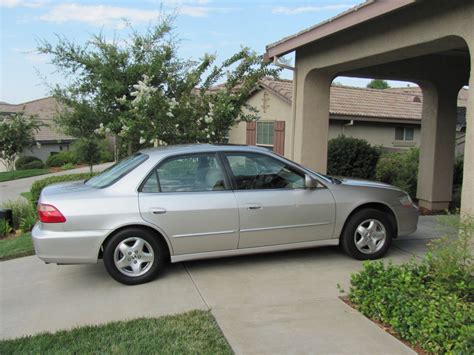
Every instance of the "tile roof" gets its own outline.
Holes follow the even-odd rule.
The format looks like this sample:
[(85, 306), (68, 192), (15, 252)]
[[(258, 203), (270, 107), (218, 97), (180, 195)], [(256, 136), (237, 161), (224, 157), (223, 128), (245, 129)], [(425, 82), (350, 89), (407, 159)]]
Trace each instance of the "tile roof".
[(54, 118), (57, 114), (59, 105), (53, 97), (44, 98), (35, 100), (20, 104), (14, 104), (0, 103), (0, 113), (9, 113), (24, 112), (29, 115), (37, 115), (38, 119), (44, 124), (35, 135), (35, 139), (40, 142), (51, 141), (69, 141), (75, 139), (59, 131), (54, 122)]
[[(364, 88), (340, 86), (333, 85), (331, 88), (330, 105), (330, 114), (337, 115), (385, 119), (392, 119), (421, 120), (422, 104), (422, 98), (421, 91), (418, 87), (398, 88), (383, 90)], [(293, 84), (291, 80), (276, 80), (269, 78), (264, 78), (261, 82), (261, 86), (270, 90), (275, 94), (291, 104), (292, 98)], [(467, 90), (463, 89), (460, 94), (459, 100), (462, 107), (463, 100), (467, 95)]]

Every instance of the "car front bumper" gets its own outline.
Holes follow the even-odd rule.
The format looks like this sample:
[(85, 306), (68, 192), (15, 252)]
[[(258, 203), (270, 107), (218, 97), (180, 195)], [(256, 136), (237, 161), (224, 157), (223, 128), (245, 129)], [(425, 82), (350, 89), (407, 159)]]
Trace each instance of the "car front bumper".
[(398, 235), (400, 236), (412, 234), (416, 231), (419, 217), (419, 212), (417, 207), (414, 205), (411, 207), (407, 207), (401, 206), (393, 207), (394, 211), (396, 215), (398, 226)]
[(109, 231), (105, 230), (61, 231), (53, 231), (44, 229), (40, 221), (34, 227), (32, 231), (32, 238), (36, 255), (42, 260), (47, 263), (68, 264), (73, 264), (96, 263), (98, 259), (100, 248)]

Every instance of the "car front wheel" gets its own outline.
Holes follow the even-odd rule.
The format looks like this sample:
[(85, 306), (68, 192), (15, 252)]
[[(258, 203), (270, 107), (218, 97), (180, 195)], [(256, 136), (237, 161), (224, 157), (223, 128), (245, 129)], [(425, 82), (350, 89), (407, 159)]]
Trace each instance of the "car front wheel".
[(165, 249), (160, 240), (152, 233), (146, 230), (138, 228), (127, 228), (113, 235), (107, 243), (104, 249), (103, 259), (106, 270), (117, 281), (127, 285), (133, 285), (145, 283), (153, 280), (164, 266), (166, 256)]
[(393, 239), (394, 229), (390, 220), (383, 212), (373, 209), (365, 209), (357, 212), (352, 216), (345, 227), (341, 237), (341, 244), (345, 252), (349, 255), (359, 260), (377, 259), (383, 256), (388, 250)]

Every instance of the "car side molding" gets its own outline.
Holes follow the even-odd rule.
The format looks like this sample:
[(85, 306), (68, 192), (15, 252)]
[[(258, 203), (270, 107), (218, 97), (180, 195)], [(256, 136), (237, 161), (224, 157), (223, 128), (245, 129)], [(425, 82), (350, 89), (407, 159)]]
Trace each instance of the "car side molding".
[(218, 251), (198, 253), (177, 255), (171, 255), (171, 261), (173, 263), (192, 260), (227, 257), (255, 254), (300, 249), (322, 246), (335, 246), (339, 245), (339, 239), (325, 239), (327, 240), (322, 240), (289, 244), (276, 245), (272, 246), (257, 247)]

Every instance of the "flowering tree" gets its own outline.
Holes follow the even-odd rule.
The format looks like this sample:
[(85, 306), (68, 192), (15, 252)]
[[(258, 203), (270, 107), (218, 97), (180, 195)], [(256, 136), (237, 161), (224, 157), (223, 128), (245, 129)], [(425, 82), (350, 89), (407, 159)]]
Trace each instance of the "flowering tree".
[[(68, 77), (72, 79), (68, 85), (55, 87), (52, 92), (69, 109), (61, 114), (58, 121), (67, 133), (77, 137), (101, 136), (108, 133), (117, 136), (128, 148), (128, 153), (144, 146), (196, 142), (226, 142), (229, 129), (241, 120), (251, 120), (256, 118), (257, 111), (247, 105), (247, 100), (261, 78), (265, 76), (275, 76), (278, 72), (262, 62), (262, 57), (244, 48), (220, 65), (215, 65), (215, 56), (205, 55), (200, 61), (192, 61), (179, 58), (175, 38), (172, 32), (170, 19), (164, 18), (143, 34), (133, 31), (127, 40), (110, 42), (100, 35), (95, 36), (85, 45), (78, 45), (62, 37), (55, 46), (44, 41), (37, 49), (42, 53), (51, 55), (53, 64)], [(226, 81), (220, 85), (215, 89), (216, 83)]]
[(30, 148), (35, 144), (34, 135), (41, 125), (37, 120), (35, 116), (28, 116), (21, 112), (9, 115), (0, 116), (0, 158), (5, 166), (9, 170), (13, 170), (15, 161), (19, 154), (28, 148)]

